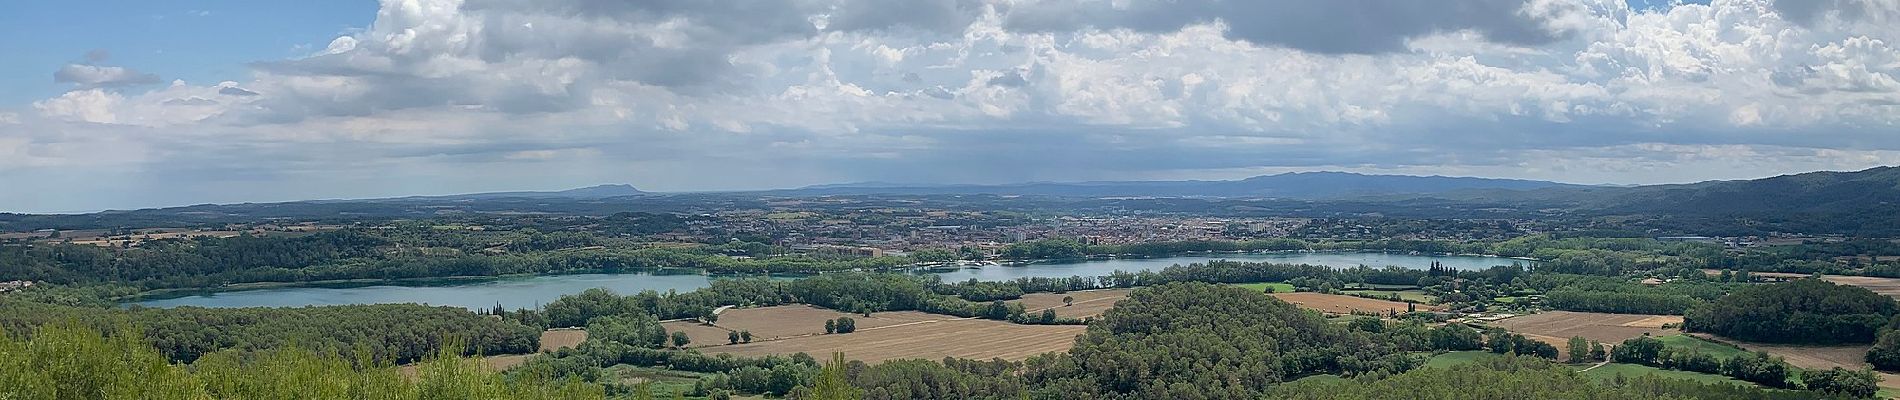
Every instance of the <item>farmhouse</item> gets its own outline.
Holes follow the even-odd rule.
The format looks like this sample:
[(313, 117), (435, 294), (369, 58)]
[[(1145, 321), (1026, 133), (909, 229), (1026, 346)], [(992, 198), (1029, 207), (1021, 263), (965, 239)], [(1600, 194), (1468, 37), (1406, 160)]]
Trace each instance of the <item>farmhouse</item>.
[(4, 293), (16, 290), (25, 289), (34, 285), (34, 281), (17, 280), (13, 281), (0, 282), (0, 293)]

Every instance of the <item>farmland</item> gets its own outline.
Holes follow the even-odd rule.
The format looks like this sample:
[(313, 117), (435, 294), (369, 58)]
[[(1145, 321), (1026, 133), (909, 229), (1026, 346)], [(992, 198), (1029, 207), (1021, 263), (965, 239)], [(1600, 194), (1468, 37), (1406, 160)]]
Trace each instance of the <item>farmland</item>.
[[(1866, 276), (1821, 275), (1822, 280), (1838, 284), (1861, 287), (1883, 295), (1900, 297), (1900, 278), (1893, 278)], [(1752, 276), (1780, 279), (1799, 279), (1808, 278), (1813, 275), (1806, 274), (1771, 272), (1750, 272)], [(1719, 275), (1722, 270), (1712, 269), (1703, 269), (1704, 274)]]
[[(1078, 319), (1099, 316), (1113, 307), (1115, 303), (1127, 297), (1131, 289), (1108, 289), (1104, 290), (1078, 291), (1064, 294), (1048, 293), (1039, 293), (1024, 295), (1021, 300), (1014, 301), (1023, 305), (1026, 310), (1031, 313), (1037, 313), (1045, 309), (1053, 309), (1059, 318), (1073, 318)], [(1073, 298), (1073, 305), (1065, 306), (1062, 300), (1065, 296)]]
[(1689, 380), (1705, 383), (1721, 383), (1748, 386), (1754, 386), (1755, 384), (1720, 375), (1687, 371), (1667, 370), (1643, 365), (1620, 363), (1608, 363), (1580, 373), (1599, 382), (1612, 382), (1619, 376), (1626, 377), (1643, 376), (1647, 375), (1664, 378)]
[[(1281, 300), (1306, 308), (1333, 314), (1350, 314), (1354, 312), (1367, 312), (1383, 314), (1390, 312), (1405, 312), (1408, 308), (1409, 303), (1364, 298), (1342, 295), (1306, 292), (1296, 293), (1276, 293), (1271, 295)], [(1437, 310), (1436, 306), (1420, 305), (1415, 306), (1420, 310)]]
[(1736, 346), (1749, 351), (1760, 351), (1785, 358), (1790, 365), (1804, 369), (1827, 369), (1835, 367), (1854, 369), (1865, 368), (1866, 364), (1864, 358), (1870, 345), (1815, 346), (1808, 345), (1771, 344), (1747, 342), (1701, 333), (1695, 333), (1690, 335)]
[(1432, 303), (1437, 302), (1436, 297), (1430, 295), (1420, 290), (1401, 290), (1397, 291), (1381, 290), (1349, 290), (1342, 293), (1352, 295), (1389, 296), (1398, 295), (1401, 300), (1412, 302), (1425, 303)]
[(570, 348), (577, 347), (587, 339), (587, 333), (585, 330), (577, 329), (551, 329), (543, 332), (540, 338), (540, 351), (544, 352), (557, 350), (561, 348)]
[(1860, 276), (1848, 276), (1828, 275), (1823, 277), (1824, 280), (1838, 284), (1856, 286), (1868, 289), (1876, 293), (1889, 296), (1900, 296), (1900, 278), (1891, 278)]
[(1433, 356), (1426, 361), (1423, 367), (1443, 368), (1470, 363), (1483, 357), (1490, 357), (1496, 355), (1493, 353), (1482, 351), (1452, 351)]
[[(1573, 366), (1584, 376), (1600, 382), (1609, 382), (1615, 380), (1617, 376), (1630, 377), (1647, 375), (1675, 379), (1683, 379), (1707, 383), (1723, 383), (1750, 386), (1755, 384), (1720, 375), (1694, 372), (1662, 369), (1643, 365), (1622, 363), (1605, 363), (1601, 365), (1590, 363)], [(1500, 355), (1484, 351), (1455, 351), (1436, 355), (1427, 360), (1423, 367), (1434, 368), (1446, 368), (1458, 365), (1468, 364), (1480, 359), (1490, 357), (1500, 357)]]
[[(540, 355), (541, 352), (549, 352), (561, 349), (578, 347), (587, 337), (587, 331), (578, 329), (553, 329), (542, 332), (540, 339), (540, 346), (537, 353), (525, 354), (491, 355), (481, 358), (490, 370), (499, 371), (508, 369), (526, 362), (528, 358)], [(403, 365), (400, 370), (406, 376), (416, 376), (416, 365)]]
[(1560, 311), (1548, 311), (1535, 314), (1519, 316), (1494, 322), (1492, 324), (1556, 346), (1562, 349), (1569, 338), (1579, 336), (1592, 340), (1607, 343), (1619, 343), (1624, 340), (1645, 335), (1664, 336), (1675, 334), (1678, 330), (1661, 328), (1665, 324), (1679, 324), (1683, 319), (1679, 316), (1595, 313)]
[(1719, 358), (1728, 358), (1745, 354), (1749, 351), (1730, 345), (1716, 342), (1685, 334), (1665, 336), (1657, 338), (1666, 346), (1677, 351), (1686, 351), (1710, 355)]
[(1297, 291), (1293, 285), (1285, 283), (1247, 283), (1234, 285), (1251, 290), (1264, 292), (1268, 288), (1272, 288), (1274, 293), (1289, 293)]
[(726, 310), (719, 314), (719, 319), (714, 326), (708, 326), (692, 321), (673, 321), (662, 324), (669, 332), (678, 331), (686, 332), (694, 347), (727, 344), (729, 332), (750, 331), (754, 336), (754, 341), (760, 341), (823, 334), (825, 321), (845, 317), (851, 317), (859, 330), (895, 325), (954, 318), (950, 316), (907, 311), (873, 313), (870, 317), (806, 305), (784, 305), (778, 306)]
[(701, 347), (728, 344), (730, 330), (714, 326), (710, 326), (694, 321), (665, 321), (662, 325), (667, 332), (685, 332), (690, 340), (688, 347)]
[(943, 316), (938, 320), (868, 328), (862, 327), (855, 333), (804, 336), (734, 345), (708, 347), (700, 350), (710, 354), (731, 354), (739, 356), (803, 353), (819, 355), (843, 351), (848, 358), (873, 363), (898, 359), (936, 359), (954, 357), (986, 360), (996, 358), (1019, 361), (1038, 354), (1068, 350), (1086, 327), (1073, 325), (1023, 325), (990, 320), (965, 319)]

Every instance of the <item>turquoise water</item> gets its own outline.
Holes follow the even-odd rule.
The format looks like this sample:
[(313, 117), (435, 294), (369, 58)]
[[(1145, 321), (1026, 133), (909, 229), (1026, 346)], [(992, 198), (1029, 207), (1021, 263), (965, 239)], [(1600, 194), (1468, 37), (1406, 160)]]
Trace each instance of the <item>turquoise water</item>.
[[(647, 290), (685, 292), (708, 286), (712, 280), (721, 278), (695, 274), (665, 275), (629, 273), (625, 274), (590, 274), (517, 277), (483, 281), (421, 286), (383, 285), (348, 287), (294, 287), (208, 293), (172, 298), (145, 300), (133, 304), (149, 307), (197, 306), (202, 307), (287, 307), (352, 304), (413, 303), (471, 308), (490, 308), (498, 304), (511, 308), (534, 308), (566, 295), (597, 287), (607, 288), (624, 295)], [(970, 280), (998, 281), (1029, 277), (1102, 276), (1118, 270), (1132, 272), (1161, 269), (1171, 265), (1201, 262), (1218, 259), (1312, 264), (1339, 267), (1391, 265), (1424, 270), (1433, 260), (1455, 269), (1481, 269), (1496, 265), (1508, 265), (1517, 260), (1498, 258), (1454, 256), (1422, 256), (1380, 253), (1277, 253), (1273, 254), (1230, 254), (1185, 256), (1145, 259), (1124, 259), (1034, 264), (1025, 266), (994, 266), (937, 273), (946, 282)]]

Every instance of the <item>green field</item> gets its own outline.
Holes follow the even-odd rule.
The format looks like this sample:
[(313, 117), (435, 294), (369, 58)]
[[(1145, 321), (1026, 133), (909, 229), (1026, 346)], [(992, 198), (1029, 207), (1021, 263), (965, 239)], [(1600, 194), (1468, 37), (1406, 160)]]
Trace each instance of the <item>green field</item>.
[(1255, 291), (1263, 291), (1270, 286), (1274, 289), (1274, 293), (1290, 293), (1296, 291), (1293, 285), (1285, 283), (1246, 283), (1244, 284), (1232, 284), (1235, 286)]
[(1669, 348), (1679, 351), (1692, 351), (1710, 355), (1720, 359), (1725, 359), (1740, 355), (1749, 354), (1746, 350), (1725, 344), (1713, 342), (1686, 335), (1671, 335), (1657, 338)]
[[(1749, 386), (1755, 386), (1751, 383), (1720, 375), (1683, 371), (1665, 370), (1647, 366), (1633, 364), (1611, 363), (1582, 373), (1584, 376), (1595, 379), (1601, 382), (1612, 382), (1618, 374), (1627, 377), (1631, 377), (1648, 375), (1665, 378), (1691, 380), (1704, 383), (1725, 383)], [(1583, 368), (1588, 368), (1588, 366), (1579, 366)]]
[(1470, 363), (1480, 358), (1499, 356), (1496, 354), (1484, 351), (1456, 351), (1439, 354), (1430, 358), (1423, 366), (1426, 367), (1445, 368)]
[(645, 382), (651, 382), (650, 392), (657, 398), (671, 398), (671, 394), (690, 392), (703, 374), (690, 372), (633, 366), (623, 364), (606, 368), (606, 376), (614, 382), (631, 386)]
[(1432, 303), (1436, 302), (1436, 298), (1420, 290), (1385, 291), (1371, 290), (1351, 290), (1342, 292), (1349, 295), (1358, 295), (1367, 294), (1384, 298), (1382, 297), (1394, 294), (1399, 295), (1401, 300), (1422, 303)]
[(1293, 382), (1303, 382), (1326, 383), (1330, 383), (1343, 381), (1347, 381), (1347, 379), (1337, 375), (1327, 374), (1323, 374), (1321, 375), (1317, 375), (1309, 376), (1294, 380)]
[(1415, 285), (1401, 285), (1379, 284), (1348, 284), (1346, 288), (1349, 289), (1372, 289), (1390, 291), (1416, 289), (1420, 288)]

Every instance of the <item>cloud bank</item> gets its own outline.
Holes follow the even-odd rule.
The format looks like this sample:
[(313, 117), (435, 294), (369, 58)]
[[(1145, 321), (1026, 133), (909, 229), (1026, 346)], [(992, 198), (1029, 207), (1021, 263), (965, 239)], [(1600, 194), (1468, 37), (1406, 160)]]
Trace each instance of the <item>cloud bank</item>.
[(300, 58), (257, 61), (250, 81), (136, 86), (159, 78), (120, 67), (70, 64), (56, 74), (76, 90), (8, 112), (0, 122), (0, 180), (29, 190), (0, 194), (0, 209), (66, 210), (209, 201), (261, 200), (558, 187), (621, 181), (659, 190), (762, 188), (857, 180), (967, 182), (1110, 179), (1230, 178), (1291, 170), (1338, 169), (1368, 172), (1461, 174), (1597, 182), (1638, 183), (1751, 177), (1814, 169), (1850, 169), (1900, 162), (1900, 4), (1869, 0), (1727, 0), (1643, 10), (1608, 0), (1524, 0), (1309, 2), (1190, 0), (870, 0), (622, 1), (384, 0), (373, 25)]

